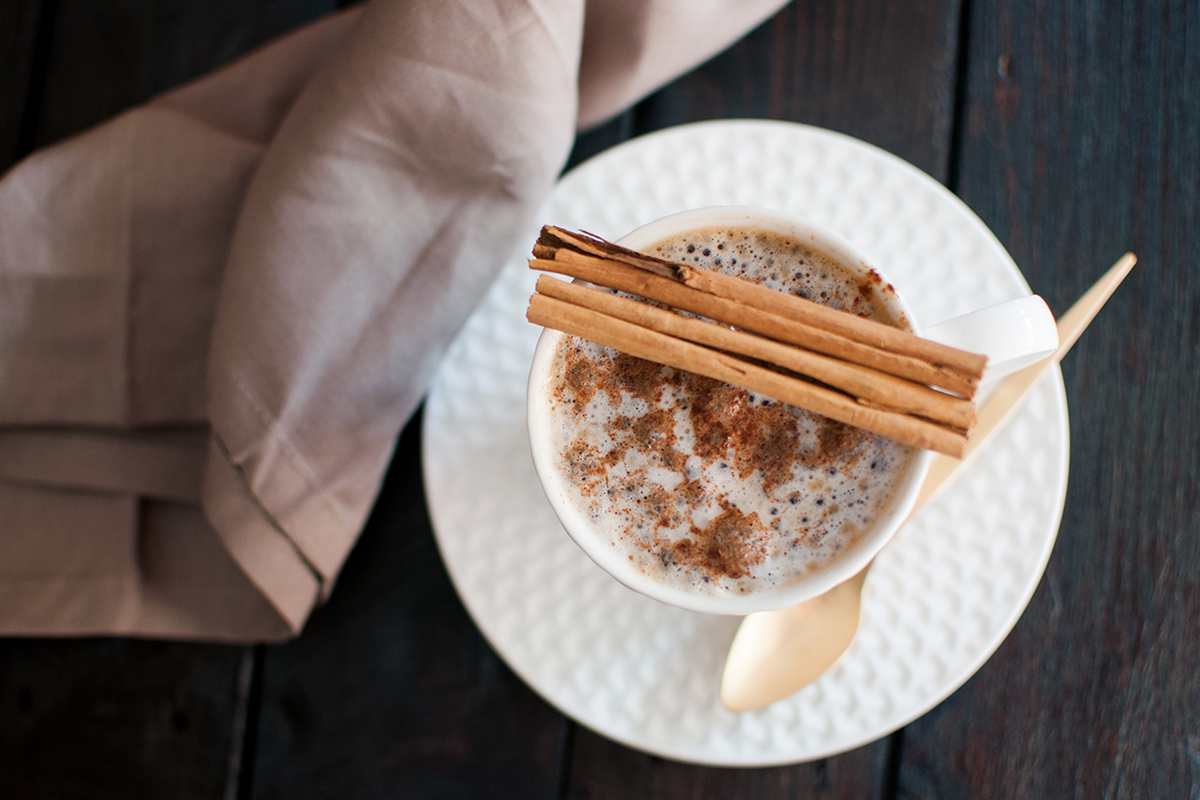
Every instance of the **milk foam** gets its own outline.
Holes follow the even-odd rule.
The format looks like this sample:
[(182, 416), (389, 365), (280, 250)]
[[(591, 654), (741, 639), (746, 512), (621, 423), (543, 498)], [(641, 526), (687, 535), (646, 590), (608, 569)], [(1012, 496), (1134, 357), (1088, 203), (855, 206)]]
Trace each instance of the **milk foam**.
[[(894, 502), (897, 489), (916, 453), (912, 448), (730, 386), (635, 359), (575, 337), (563, 336), (554, 353), (549, 395), (551, 447), (571, 492), (568, 500), (588, 517), (596, 532), (652, 579), (705, 594), (739, 594), (785, 587), (837, 559), (863, 537)], [(796, 241), (757, 229), (710, 228), (669, 239), (653, 249), (654, 254), (719, 270), (894, 324), (877, 293), (882, 289)]]

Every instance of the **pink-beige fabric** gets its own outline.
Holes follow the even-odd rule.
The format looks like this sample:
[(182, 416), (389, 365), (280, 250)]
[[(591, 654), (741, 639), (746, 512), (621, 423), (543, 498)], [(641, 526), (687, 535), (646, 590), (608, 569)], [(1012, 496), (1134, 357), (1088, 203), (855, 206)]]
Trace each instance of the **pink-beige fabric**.
[(229, 641), (273, 641), (293, 636), (330, 591), (378, 492), (397, 434), (415, 409), (444, 351), (507, 258), (531, 243), (516, 240), (529, 226), (566, 160), (576, 130), (602, 121), (723, 48), (781, 6), (783, 0), (375, 0), (365, 7), (325, 17), (229, 66), (24, 160), (0, 179), (0, 635), (120, 634)]

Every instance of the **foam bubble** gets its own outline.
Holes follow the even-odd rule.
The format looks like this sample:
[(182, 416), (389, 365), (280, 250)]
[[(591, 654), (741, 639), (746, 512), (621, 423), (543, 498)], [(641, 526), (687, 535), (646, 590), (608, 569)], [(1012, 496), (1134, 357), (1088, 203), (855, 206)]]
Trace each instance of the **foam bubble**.
[[(559, 466), (575, 493), (570, 499), (591, 520), (596, 532), (654, 580), (706, 594), (741, 594), (784, 587), (829, 564), (851, 549), (889, 508), (915, 453), (912, 448), (727, 385), (636, 359), (574, 337), (563, 337), (554, 356), (550, 388), (551, 436)], [(708, 228), (661, 242), (652, 252), (663, 257), (715, 269), (895, 325), (871, 283), (801, 242), (756, 228)]]

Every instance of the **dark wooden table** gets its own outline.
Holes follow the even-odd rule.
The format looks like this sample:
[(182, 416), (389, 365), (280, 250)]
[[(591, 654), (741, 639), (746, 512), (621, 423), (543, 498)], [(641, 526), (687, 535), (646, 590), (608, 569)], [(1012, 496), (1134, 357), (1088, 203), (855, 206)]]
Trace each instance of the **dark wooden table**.
[[(1036, 2), (1032, 0), (797, 0), (731, 50), (578, 141), (574, 162), (645, 131), (705, 118), (756, 117), (801, 121), (842, 131), (889, 149), (947, 184), (997, 233), (1037, 292), (1059, 313), (1126, 249), (1138, 252), (1142, 263), (1063, 364), (1071, 418), (1070, 482), (1061, 532), (1044, 579), (1015, 630), (975, 677), (932, 712), (882, 741), (816, 763), (762, 770), (700, 768), (651, 757), (608, 741), (558, 714), (515, 677), (485, 643), (460, 604), (437, 555), (423, 498), (416, 422), (404, 432), (380, 502), (331, 599), (297, 640), (274, 647), (237, 647), (114, 639), (0, 641), (0, 798), (264, 798), (449, 797), (582, 798), (1200, 797), (1200, 82), (1200, 3), (1190, 0)], [(217, 65), (337, 5), (335, 0), (0, 0), (0, 167)]]

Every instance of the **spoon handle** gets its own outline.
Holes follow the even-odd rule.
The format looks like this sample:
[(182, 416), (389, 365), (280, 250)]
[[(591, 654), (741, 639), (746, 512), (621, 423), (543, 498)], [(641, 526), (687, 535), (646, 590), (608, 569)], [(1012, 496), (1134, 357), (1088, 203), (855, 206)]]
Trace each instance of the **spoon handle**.
[(939, 454), (932, 463), (919, 493), (913, 512), (939, 495), (962, 470), (966, 468), (1021, 408), (1052, 367), (1060, 361), (1136, 263), (1136, 255), (1126, 252), (1057, 322), (1059, 345), (1054, 354), (1013, 374), (1002, 382), (995, 391), (977, 410), (977, 422), (970, 432), (965, 453), (962, 460)]
[[(742, 622), (730, 648), (722, 678), (720, 694), (723, 705), (734, 711), (756, 710), (797, 691), (817, 679), (842, 655), (856, 634), (859, 622), (860, 595), (869, 565), (851, 579), (823, 595), (791, 608), (748, 615)], [(1059, 346), (1053, 355), (1006, 378), (989, 398), (980, 405), (963, 460), (939, 455), (931, 466), (915, 504), (913, 513), (947, 487), (1021, 408), (1053, 365), (1060, 361), (1137, 261), (1132, 253), (1127, 253), (1057, 321)]]

